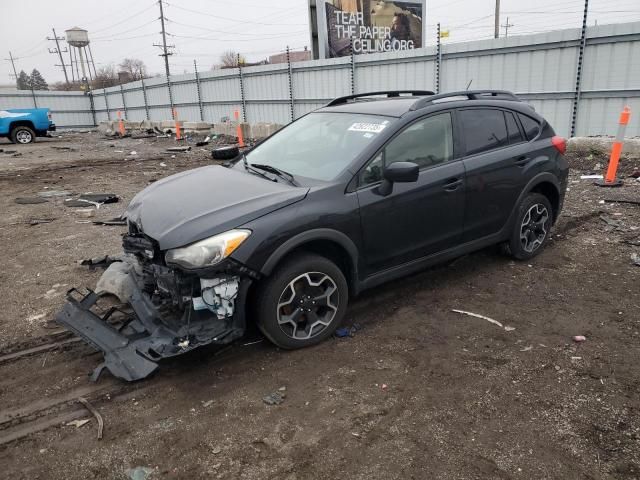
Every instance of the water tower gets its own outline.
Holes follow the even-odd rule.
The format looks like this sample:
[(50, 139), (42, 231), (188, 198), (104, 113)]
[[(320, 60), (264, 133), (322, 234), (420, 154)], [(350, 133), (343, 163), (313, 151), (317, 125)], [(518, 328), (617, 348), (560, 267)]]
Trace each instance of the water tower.
[[(80, 80), (85, 86), (87, 83), (87, 69), (90, 77), (91, 77), (91, 64), (93, 64), (94, 75), (95, 73), (95, 66), (90, 47), (90, 43), (87, 30), (78, 27), (74, 27), (65, 31), (66, 36), (66, 40), (70, 47), (70, 55), (72, 67), (72, 75), (74, 72), (74, 62), (75, 64), (75, 72)], [(78, 70), (78, 57), (81, 68), (82, 77), (80, 77)]]

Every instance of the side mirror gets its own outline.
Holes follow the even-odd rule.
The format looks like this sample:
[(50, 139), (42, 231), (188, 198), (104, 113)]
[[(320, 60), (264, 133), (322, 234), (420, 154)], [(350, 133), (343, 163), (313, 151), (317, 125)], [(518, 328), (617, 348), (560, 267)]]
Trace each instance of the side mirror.
[(384, 169), (383, 174), (383, 180), (381, 184), (378, 188), (378, 193), (384, 196), (386, 196), (392, 193), (394, 183), (408, 183), (417, 181), (419, 174), (419, 169), (418, 165), (412, 162), (394, 162)]

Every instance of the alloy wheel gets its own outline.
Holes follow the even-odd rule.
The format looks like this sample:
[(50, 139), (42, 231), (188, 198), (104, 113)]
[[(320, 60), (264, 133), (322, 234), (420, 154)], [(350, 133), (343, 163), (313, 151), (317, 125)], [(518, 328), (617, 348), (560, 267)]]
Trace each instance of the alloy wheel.
[(520, 230), (520, 239), (522, 247), (527, 253), (531, 253), (537, 249), (544, 241), (547, 235), (547, 223), (550, 217), (549, 212), (545, 205), (541, 204), (535, 204), (529, 208), (523, 218)]
[(28, 131), (24, 130), (20, 130), (16, 135), (16, 139), (19, 143), (24, 144), (30, 143), (32, 140), (32, 134)]
[(339, 299), (339, 292), (336, 283), (329, 275), (319, 272), (308, 272), (298, 276), (288, 283), (281, 294), (277, 308), (277, 318), (280, 329), (288, 336), (297, 340), (305, 340), (315, 337), (325, 330), (332, 321), (338, 311)]

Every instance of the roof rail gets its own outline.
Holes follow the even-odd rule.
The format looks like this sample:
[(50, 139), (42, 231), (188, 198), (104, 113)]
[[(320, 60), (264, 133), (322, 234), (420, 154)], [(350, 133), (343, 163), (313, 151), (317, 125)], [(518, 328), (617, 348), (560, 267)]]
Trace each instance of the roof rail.
[(465, 97), (470, 100), (478, 100), (490, 98), (490, 99), (516, 101), (522, 101), (514, 93), (504, 90), (465, 90), (440, 94), (421, 99), (417, 101), (411, 106), (410, 110), (417, 110), (423, 108), (429, 104), (441, 99), (446, 99), (452, 97)]
[(359, 98), (377, 96), (382, 95), (386, 95), (387, 98), (398, 97), (402, 94), (405, 94), (413, 96), (433, 96), (435, 92), (423, 90), (392, 90), (390, 91), (381, 91), (362, 93), (339, 97), (332, 100), (326, 105), (328, 107), (348, 103), (349, 100), (354, 100)]

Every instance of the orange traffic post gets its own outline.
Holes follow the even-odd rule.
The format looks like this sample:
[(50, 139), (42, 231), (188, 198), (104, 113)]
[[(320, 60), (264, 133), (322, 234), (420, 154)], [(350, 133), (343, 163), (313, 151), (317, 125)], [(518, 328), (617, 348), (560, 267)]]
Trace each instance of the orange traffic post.
[(119, 111), (117, 112), (118, 120), (118, 126), (121, 137), (124, 137), (126, 133), (125, 127), (124, 124), (122, 117), (121, 111)]
[(239, 112), (237, 109), (234, 113), (237, 127), (236, 126), (236, 130), (238, 141), (239, 147), (243, 147), (245, 146), (243, 136), (241, 125), (239, 119)]
[(622, 180), (616, 178), (617, 171), (623, 146), (625, 131), (630, 119), (631, 112), (630, 107), (625, 106), (620, 115), (618, 129), (611, 151), (608, 167), (604, 181), (597, 181), (597, 185), (605, 187), (615, 187), (620, 186), (623, 184)]
[(176, 140), (180, 140), (182, 139), (180, 126), (176, 109), (174, 108), (173, 110), (173, 114), (175, 122)]

